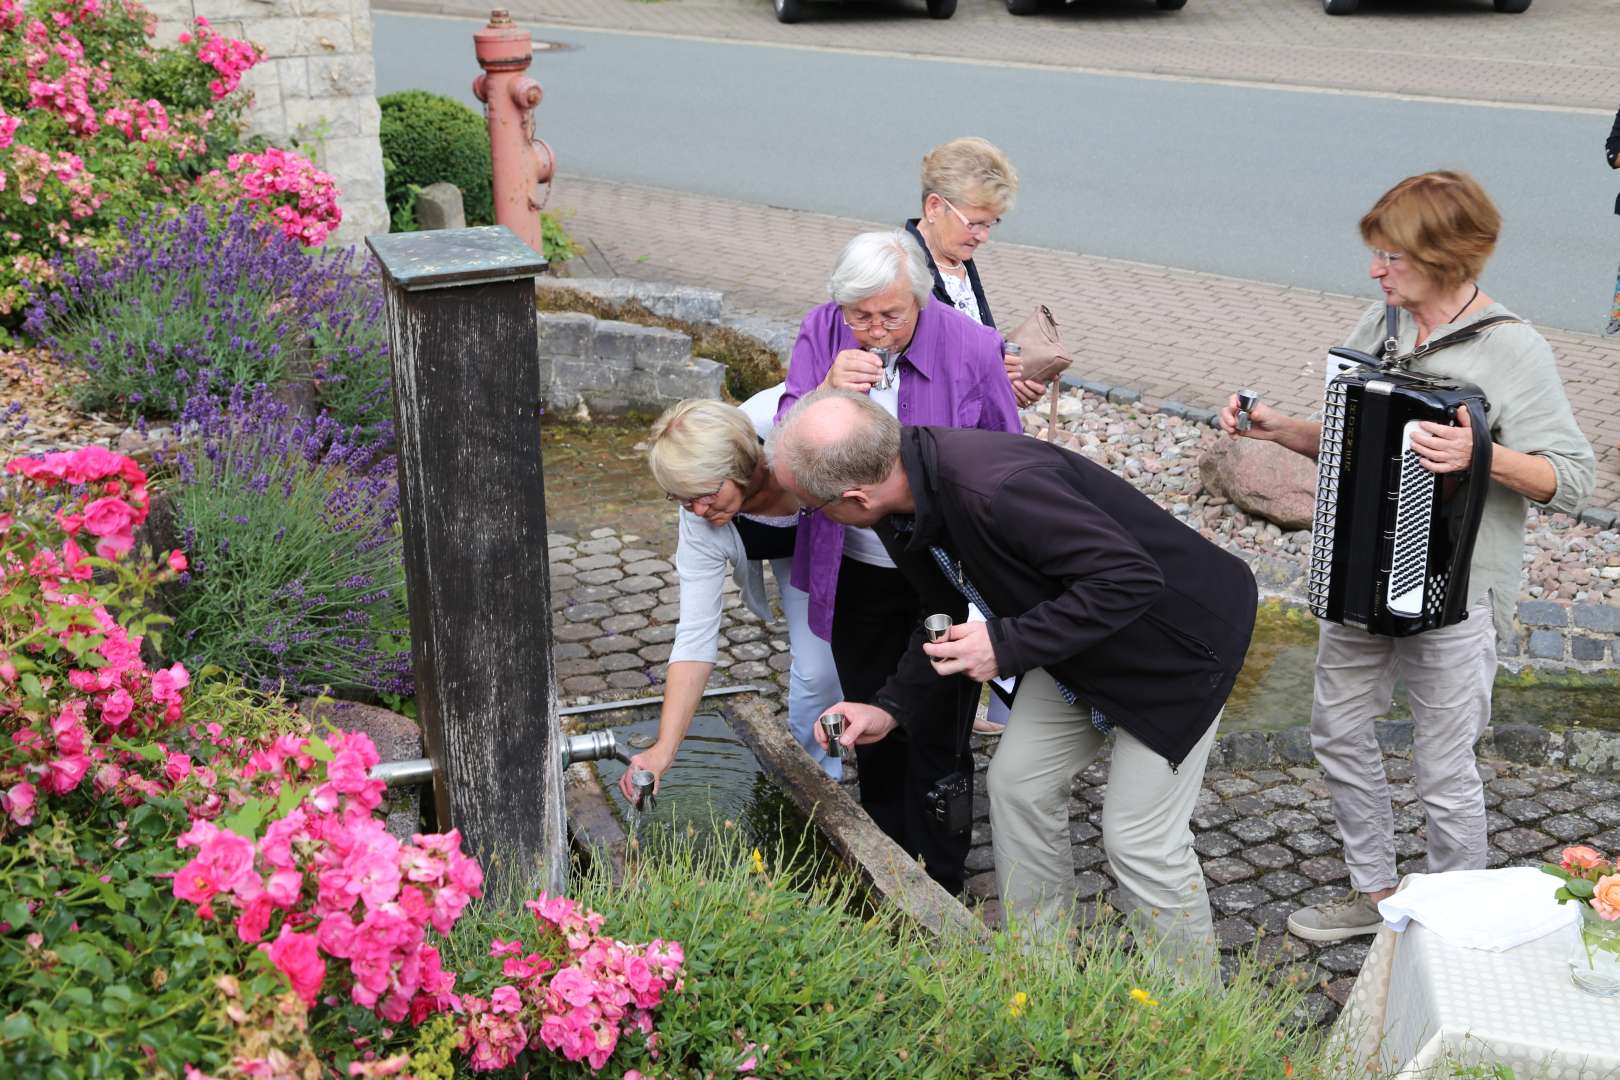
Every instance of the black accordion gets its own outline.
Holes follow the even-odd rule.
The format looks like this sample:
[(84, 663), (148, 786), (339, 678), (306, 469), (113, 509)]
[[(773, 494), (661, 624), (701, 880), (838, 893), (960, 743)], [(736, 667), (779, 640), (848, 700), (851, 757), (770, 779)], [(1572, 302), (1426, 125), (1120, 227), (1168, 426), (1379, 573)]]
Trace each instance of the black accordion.
[[(1330, 355), (1355, 362), (1328, 380), (1318, 462), (1318, 483), (1307, 590), (1310, 607), (1318, 618), (1397, 638), (1451, 625), (1467, 618), (1469, 566), (1488, 488), (1492, 445), (1486, 413), (1489, 406), (1481, 390), (1473, 384), (1435, 380), (1380, 367), (1373, 357), (1347, 349), (1332, 349)], [(1470, 471), (1441, 477), (1425, 469), (1409, 441), (1418, 421), (1455, 425), (1458, 406), (1467, 407), (1474, 436)]]

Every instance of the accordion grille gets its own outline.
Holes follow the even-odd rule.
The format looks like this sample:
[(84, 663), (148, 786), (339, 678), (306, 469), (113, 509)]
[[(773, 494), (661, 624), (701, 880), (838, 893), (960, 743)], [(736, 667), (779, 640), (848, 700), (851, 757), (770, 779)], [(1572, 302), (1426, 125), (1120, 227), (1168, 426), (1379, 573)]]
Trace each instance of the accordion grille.
[(1415, 616), (1422, 613), (1425, 578), (1427, 574), (1429, 535), (1436, 476), (1423, 467), (1420, 457), (1410, 447), (1410, 433), (1417, 424), (1408, 426), (1402, 454), (1387, 602), (1400, 615)]
[(1332, 580), (1334, 546), (1342, 468), (1346, 409), (1346, 388), (1341, 382), (1329, 383), (1325, 399), (1318, 459), (1318, 483), (1313, 525), (1307, 599), (1314, 614), (1327, 619)]

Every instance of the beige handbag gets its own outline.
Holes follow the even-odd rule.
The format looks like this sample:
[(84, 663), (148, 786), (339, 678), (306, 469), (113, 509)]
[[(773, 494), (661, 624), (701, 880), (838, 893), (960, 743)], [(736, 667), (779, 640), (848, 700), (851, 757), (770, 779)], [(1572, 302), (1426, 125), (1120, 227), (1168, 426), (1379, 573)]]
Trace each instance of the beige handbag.
[(1021, 379), (1049, 384), (1050, 408), (1047, 441), (1054, 441), (1058, 416), (1059, 377), (1070, 365), (1072, 361), (1060, 338), (1057, 325), (1048, 307), (1044, 304), (1038, 306), (1007, 339), (1021, 348)]

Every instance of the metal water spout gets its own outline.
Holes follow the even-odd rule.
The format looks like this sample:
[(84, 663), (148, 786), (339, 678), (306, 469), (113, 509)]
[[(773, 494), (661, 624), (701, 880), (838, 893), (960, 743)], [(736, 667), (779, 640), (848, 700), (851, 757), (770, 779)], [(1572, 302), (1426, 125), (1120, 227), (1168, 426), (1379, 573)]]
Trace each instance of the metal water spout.
[(610, 759), (616, 759), (632, 769), (631, 782), (636, 793), (633, 804), (638, 812), (652, 812), (656, 803), (654, 791), (656, 780), (651, 771), (633, 768), (630, 756), (618, 745), (613, 732), (607, 729), (568, 736), (561, 748), (562, 765), (564, 769), (577, 762)]
[(515, 26), (507, 9), (493, 8), (488, 25), (474, 34), (476, 60), (485, 71), (473, 82), (473, 94), (485, 104), (491, 145), (495, 215), (497, 223), (508, 227), (537, 252), (544, 252), (539, 214), (543, 204), (535, 198), (535, 186), (551, 182), (556, 167), (551, 147), (535, 136), (533, 112), (544, 95), (539, 83), (524, 74), (533, 59), (533, 43), (530, 33)]

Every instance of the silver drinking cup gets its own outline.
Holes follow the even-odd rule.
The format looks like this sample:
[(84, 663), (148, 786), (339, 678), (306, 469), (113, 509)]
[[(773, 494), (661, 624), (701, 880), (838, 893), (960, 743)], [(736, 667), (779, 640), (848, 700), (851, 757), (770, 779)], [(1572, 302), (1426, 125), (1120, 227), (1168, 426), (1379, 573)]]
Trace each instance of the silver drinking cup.
[(927, 642), (936, 643), (946, 640), (953, 625), (953, 619), (947, 614), (934, 614), (927, 617), (924, 621), (924, 626)]
[(1237, 392), (1239, 408), (1236, 418), (1236, 426), (1238, 431), (1248, 431), (1251, 427), (1250, 413), (1261, 402), (1261, 395), (1253, 390), (1246, 388)]
[(641, 769), (633, 771), (631, 775), (631, 785), (635, 794), (633, 804), (636, 810), (640, 812), (650, 812), (654, 809), (656, 801), (654, 791), (656, 784), (656, 779), (652, 771)]
[(839, 741), (845, 730), (846, 719), (843, 713), (831, 712), (821, 716), (819, 721), (826, 735), (828, 743), (828, 756), (836, 760), (842, 760), (844, 755), (844, 748)]

